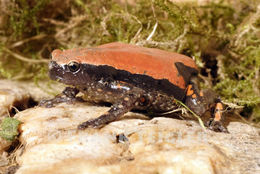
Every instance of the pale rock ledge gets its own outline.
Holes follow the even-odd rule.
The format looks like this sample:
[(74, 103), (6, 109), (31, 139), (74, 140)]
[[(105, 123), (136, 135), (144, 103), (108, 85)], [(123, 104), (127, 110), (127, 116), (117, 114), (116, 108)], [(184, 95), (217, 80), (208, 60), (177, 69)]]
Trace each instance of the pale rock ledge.
[[(100, 129), (87, 129), (83, 131), (76, 130), (78, 124), (89, 119), (97, 117), (109, 109), (109, 108), (86, 103), (77, 103), (71, 105), (65, 104), (61, 104), (53, 108), (44, 108), (38, 107), (30, 108), (16, 114), (15, 118), (19, 119), (22, 123), (19, 129), (20, 133), (19, 140), (21, 144), (20, 148), (15, 151), (16, 159), (19, 167), (16, 173), (21, 174), (41, 174), (45, 173), (80, 174), (119, 174), (123, 173), (132, 174), (138, 173), (183, 174), (239, 174), (251, 174), (260, 173), (260, 129), (238, 122), (231, 122), (228, 127), (230, 134), (218, 133), (209, 130), (203, 131), (198, 122), (159, 117), (151, 119), (141, 114), (129, 112), (124, 117), (117, 121), (111, 123)], [(4, 99), (1, 103), (2, 110), (9, 110), (15, 102), (26, 103), (29, 97), (36, 100), (44, 98), (51, 98), (48, 94), (40, 91), (34, 84), (22, 83), (15, 83), (7, 81), (0, 81), (0, 98)], [(3, 158), (0, 158), (0, 164), (6, 165), (6, 152), (3, 151), (11, 144), (2, 140), (0, 142), (0, 150)]]
[(23, 111), (15, 116), (23, 123), (20, 128), (21, 133), (20, 140), (24, 146), (22, 155), (17, 158), (20, 165), (17, 174), (50, 173), (102, 173), (106, 174), (125, 173), (153, 173), (168, 174), (175, 173), (192, 174), (235, 173), (258, 173), (260, 159), (259, 130), (243, 123), (232, 122), (229, 126), (230, 134), (220, 133), (216, 133), (209, 130), (204, 131), (197, 122), (180, 120), (160, 117), (152, 119), (149, 119), (141, 114), (131, 113), (126, 114), (121, 120), (113, 122), (100, 129), (87, 129), (79, 132), (76, 128), (78, 124), (89, 119), (97, 117), (109, 108), (79, 103), (72, 105), (62, 104), (50, 109), (37, 107)]

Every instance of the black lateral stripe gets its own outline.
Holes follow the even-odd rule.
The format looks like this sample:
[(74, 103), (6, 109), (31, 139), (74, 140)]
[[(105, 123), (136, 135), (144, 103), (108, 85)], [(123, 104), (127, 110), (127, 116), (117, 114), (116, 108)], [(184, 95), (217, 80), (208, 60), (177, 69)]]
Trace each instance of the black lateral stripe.
[(157, 91), (173, 97), (179, 100), (183, 100), (185, 96), (185, 90), (173, 84), (166, 79), (154, 79), (153, 77), (143, 74), (133, 74), (127, 71), (115, 69), (114, 67), (105, 65), (100, 65), (96, 66), (96, 65), (82, 63), (79, 71), (75, 73), (71, 73), (67, 65), (61, 66), (54, 61), (50, 62), (51, 67), (49, 73), (50, 79), (57, 80), (68, 85), (79, 86), (86, 86), (90, 84), (94, 81), (98, 81), (102, 79), (109, 82), (117, 80), (118, 81), (122, 81), (131, 84), (144, 90), (148, 92)]

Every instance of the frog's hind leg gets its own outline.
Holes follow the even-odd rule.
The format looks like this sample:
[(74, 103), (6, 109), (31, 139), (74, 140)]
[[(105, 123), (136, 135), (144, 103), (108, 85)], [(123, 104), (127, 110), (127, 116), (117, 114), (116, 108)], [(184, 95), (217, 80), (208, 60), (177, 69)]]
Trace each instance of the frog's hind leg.
[(211, 109), (213, 110), (212, 114), (212, 118), (208, 121), (207, 125), (209, 129), (220, 132), (228, 132), (226, 128), (222, 125), (223, 117), (223, 108), (224, 108), (223, 104), (220, 99), (216, 99), (216, 97), (213, 93), (213, 92), (209, 90), (205, 91), (201, 91), (200, 92), (195, 83), (192, 83), (187, 86), (186, 93), (185, 104), (193, 111), (200, 116), (201, 116), (207, 111)]
[(224, 108), (223, 104), (220, 99), (216, 99), (215, 101), (215, 105), (213, 107), (214, 110), (212, 115), (213, 117), (208, 121), (207, 125), (209, 128), (209, 129), (219, 132), (223, 132), (228, 133), (228, 132), (227, 128), (224, 127), (222, 123), (224, 118), (223, 114), (224, 110)]
[(78, 125), (78, 129), (80, 129), (82, 130), (89, 127), (95, 128), (99, 128), (110, 122), (117, 120), (118, 118), (126, 113), (132, 109), (137, 103), (138, 105), (138, 100), (142, 99), (141, 98), (141, 96), (139, 92), (135, 92), (135, 93), (128, 94), (123, 97), (120, 101), (112, 105), (110, 109), (105, 113), (97, 118), (92, 120), (89, 120)]
[(201, 116), (202, 115), (205, 113), (208, 108), (207, 107), (206, 103), (204, 99), (204, 95), (201, 91), (200, 93), (199, 90), (195, 84), (192, 83), (187, 86), (186, 91), (185, 103), (192, 111)]

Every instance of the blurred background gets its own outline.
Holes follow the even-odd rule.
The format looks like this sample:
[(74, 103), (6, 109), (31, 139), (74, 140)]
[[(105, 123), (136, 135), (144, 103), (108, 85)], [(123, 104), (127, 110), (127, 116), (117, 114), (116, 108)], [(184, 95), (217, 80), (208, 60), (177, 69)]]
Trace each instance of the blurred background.
[(260, 17), (260, 0), (52, 0), (0, 0), (0, 78), (14, 80), (32, 80), (36, 83), (40, 80), (48, 80), (48, 63), (51, 51), (57, 48), (64, 49), (79, 47), (89, 47), (111, 42), (117, 41), (149, 47), (154, 47), (184, 54), (195, 59), (200, 69), (200, 79), (202, 88), (213, 88), (231, 108), (244, 108), (236, 110), (236, 114), (259, 126), (260, 116)]

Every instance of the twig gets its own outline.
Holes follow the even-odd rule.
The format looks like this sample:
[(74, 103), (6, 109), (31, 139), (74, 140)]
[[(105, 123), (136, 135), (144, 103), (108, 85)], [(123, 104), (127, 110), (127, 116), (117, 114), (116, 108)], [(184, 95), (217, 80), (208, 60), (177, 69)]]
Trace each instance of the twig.
[(174, 47), (176, 48), (177, 45), (179, 45), (177, 52), (180, 52), (184, 43), (184, 40), (183, 39), (185, 35), (186, 35), (188, 31), (188, 27), (186, 26), (185, 25), (183, 33), (174, 40), (175, 44)]
[[(142, 45), (148, 44), (156, 46), (166, 46), (172, 48), (174, 49), (172, 50), (176, 50), (176, 47), (182, 38), (187, 34), (188, 29), (189, 28), (185, 27), (183, 33), (174, 40), (173, 41), (165, 42), (160, 42), (152, 40), (148, 40), (148, 38), (145, 40), (138, 41), (136, 44), (137, 45), (144, 46)], [(153, 34), (153, 32), (149, 35), (149, 36)], [(179, 45), (182, 45), (182, 41), (181, 44)], [(156, 25), (158, 23), (154, 24)], [(155, 30), (156, 29), (155, 27), (154, 25)], [(181, 48), (181, 46), (178, 47)]]
[(47, 36), (46, 34), (41, 34), (39, 35), (33, 36), (33, 37), (22, 40), (15, 43), (10, 46), (10, 48), (14, 48), (19, 46), (27, 42), (34, 40), (38, 40), (43, 38)]
[(175, 43), (173, 41), (167, 42), (161, 42), (150, 40), (149, 41), (145, 40), (140, 40), (142, 41), (139, 41), (135, 44), (137, 45), (144, 46), (142, 45), (149, 44), (155, 46), (165, 46), (169, 47), (173, 45), (171, 44)]
[(223, 59), (226, 58), (222, 55), (218, 55), (216, 58), (217, 62), (217, 66), (218, 68), (217, 72), (221, 79), (225, 79), (226, 77), (225, 72)]
[(260, 68), (258, 67), (256, 68), (255, 69), (255, 78), (253, 80), (253, 88), (255, 92), (259, 97), (260, 95), (260, 91), (258, 87), (257, 83), (259, 79), (259, 72)]
[(222, 100), (221, 102), (226, 105), (232, 109), (243, 109), (244, 107), (245, 106), (240, 106), (234, 103), (230, 103)]
[[(249, 20), (248, 18), (244, 24), (243, 22), (241, 26), (240, 24), (240, 26), (237, 30), (236, 39), (234, 39), (234, 40), (231, 45), (232, 45), (238, 48), (241, 48), (241, 44), (243, 44), (243, 39), (241, 39), (243, 36), (249, 33), (251, 29), (255, 32), (258, 32), (254, 30), (256, 29), (255, 28), (253, 24), (259, 19), (260, 9), (260, 5), (258, 5), (256, 9), (257, 9), (256, 13), (253, 14), (249, 16)], [(244, 45), (243, 47), (245, 47)], [(245, 46), (245, 43), (244, 44)]]
[(150, 34), (147, 38), (146, 41), (149, 41), (151, 39), (155, 32), (157, 28), (158, 24), (158, 23), (157, 21), (153, 28), (152, 32)]
[(88, 18), (87, 17), (85, 14), (84, 16), (80, 16), (72, 18), (72, 20), (70, 20), (74, 22), (71, 22), (70, 22), (67, 27), (61, 30), (55, 34), (55, 38), (57, 38), (64, 33), (70, 30), (79, 24), (84, 20)]
[(104, 34), (109, 35), (110, 35), (107, 29), (107, 27), (106, 23), (109, 18), (110, 20), (112, 16), (116, 16), (124, 19), (124, 17), (128, 20), (135, 20), (139, 25), (140, 23), (140, 27), (133, 38), (131, 39), (130, 43), (133, 43), (140, 34), (143, 29), (143, 26), (141, 21), (135, 16), (127, 12), (123, 14), (119, 13), (111, 13), (105, 16), (103, 19), (101, 23), (101, 25), (104, 31)]
[(46, 22), (48, 22), (55, 25), (65, 26), (69, 25), (66, 23), (61, 21), (53, 20), (55, 19), (46, 18), (41, 19)]
[[(148, 37), (147, 37), (146, 41), (149, 41), (152, 37), (154, 34), (156, 30), (158, 25), (158, 21), (156, 19), (156, 24), (154, 26), (152, 31)], [(156, 16), (155, 10), (152, 2), (151, 6), (154, 18), (157, 19)]]
[(140, 34), (143, 28), (142, 22), (135, 16), (131, 15), (132, 14), (127, 13), (128, 15), (137, 21), (137, 24), (138, 22), (140, 24), (140, 28), (139, 29), (135, 35), (132, 40), (136, 40), (136, 39)]
[(15, 57), (15, 58), (25, 62), (34, 63), (48, 63), (49, 61), (50, 60), (38, 59), (40, 60), (35, 60), (25, 57), (13, 52), (7, 48), (5, 47), (1, 48), (4, 49), (2, 50), (9, 54)]

